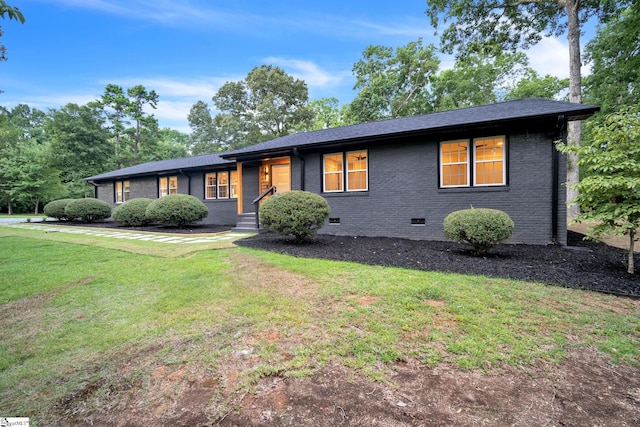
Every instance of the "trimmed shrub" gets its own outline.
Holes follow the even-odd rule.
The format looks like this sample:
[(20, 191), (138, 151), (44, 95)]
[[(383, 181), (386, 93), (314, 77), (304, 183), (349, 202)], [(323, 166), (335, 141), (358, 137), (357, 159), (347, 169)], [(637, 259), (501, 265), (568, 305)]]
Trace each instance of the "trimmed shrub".
[(115, 208), (112, 214), (112, 217), (114, 221), (124, 226), (144, 226), (150, 222), (146, 216), (146, 210), (149, 204), (153, 202), (153, 199), (143, 198), (138, 198), (129, 200)]
[(450, 213), (444, 220), (444, 233), (447, 238), (458, 242), (471, 244), (476, 252), (480, 254), (485, 254), (493, 247), (509, 238), (513, 232), (514, 228), (514, 223), (508, 215), (504, 212), (499, 210), (484, 208), (471, 208)]
[(93, 198), (85, 198), (81, 199), (76, 199), (68, 203), (65, 209), (65, 214), (69, 220), (80, 219), (89, 223), (104, 220), (110, 217), (112, 210), (109, 204), (101, 200)]
[(69, 220), (65, 212), (65, 209), (68, 204), (75, 199), (61, 199), (50, 202), (44, 206), (43, 213), (48, 217), (56, 218), (56, 219), (65, 221)]
[(260, 221), (263, 225), (271, 230), (281, 234), (293, 236), (296, 242), (301, 242), (316, 235), (318, 229), (323, 226), (331, 211), (329, 204), (322, 196), (309, 192), (297, 190), (274, 195), (261, 204), (259, 211)]
[(148, 220), (152, 222), (157, 222), (167, 226), (183, 227), (194, 222), (200, 221), (207, 217), (209, 212), (204, 203), (194, 196), (182, 194), (174, 194), (165, 196), (151, 202), (146, 209), (145, 213)]

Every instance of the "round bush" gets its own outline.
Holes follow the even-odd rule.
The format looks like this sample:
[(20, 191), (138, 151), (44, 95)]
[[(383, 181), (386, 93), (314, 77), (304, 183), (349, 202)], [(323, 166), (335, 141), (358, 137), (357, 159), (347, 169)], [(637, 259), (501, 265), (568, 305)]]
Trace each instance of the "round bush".
[(82, 199), (76, 199), (68, 203), (65, 209), (65, 213), (68, 219), (73, 220), (78, 218), (89, 223), (106, 219), (110, 217), (112, 210), (109, 204), (101, 200), (93, 198), (84, 198)]
[(504, 212), (499, 210), (484, 208), (471, 208), (450, 213), (444, 220), (444, 234), (450, 239), (462, 243), (468, 243), (472, 245), (477, 253), (482, 254), (488, 252), (491, 248), (509, 238), (513, 232), (514, 228), (514, 223), (508, 215)]
[(50, 202), (44, 206), (43, 212), (46, 216), (58, 219), (59, 220), (69, 220), (66, 215), (65, 209), (68, 204), (75, 199), (61, 199)]
[(293, 236), (296, 242), (301, 242), (316, 235), (318, 229), (323, 226), (331, 211), (328, 203), (322, 196), (309, 192), (296, 190), (275, 195), (266, 200), (259, 209), (260, 222), (266, 227), (275, 232)]
[(145, 213), (148, 220), (152, 222), (157, 222), (167, 226), (183, 227), (191, 223), (203, 220), (209, 213), (207, 208), (202, 201), (191, 195), (179, 194), (168, 195), (156, 200), (152, 201), (148, 206)]
[(146, 216), (146, 210), (148, 206), (154, 200), (146, 198), (138, 198), (129, 200), (115, 208), (112, 214), (113, 221), (125, 226), (144, 226), (150, 222)]

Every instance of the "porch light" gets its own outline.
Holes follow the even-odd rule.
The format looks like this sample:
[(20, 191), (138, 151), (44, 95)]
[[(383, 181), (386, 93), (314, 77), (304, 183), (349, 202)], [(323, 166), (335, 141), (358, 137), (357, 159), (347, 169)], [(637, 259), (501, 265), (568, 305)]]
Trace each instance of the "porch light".
[(269, 181), (269, 168), (270, 167), (266, 166), (264, 168), (264, 181), (267, 182)]

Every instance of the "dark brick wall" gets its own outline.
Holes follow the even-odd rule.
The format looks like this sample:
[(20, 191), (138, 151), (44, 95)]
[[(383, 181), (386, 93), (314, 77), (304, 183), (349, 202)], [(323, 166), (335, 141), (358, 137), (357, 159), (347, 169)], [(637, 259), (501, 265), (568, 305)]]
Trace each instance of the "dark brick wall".
[[(189, 176), (183, 175), (178, 175), (178, 192), (181, 194), (190, 194), (203, 201), (209, 210), (209, 214), (202, 222), (208, 224), (227, 225), (235, 225), (237, 221), (237, 199), (204, 200), (204, 173), (196, 173)], [(154, 176), (153, 177), (137, 178), (129, 179), (130, 183), (130, 198), (143, 198), (158, 199), (158, 178)], [(109, 203), (112, 207), (116, 207), (114, 196), (114, 182), (99, 184), (97, 194), (99, 199)]]
[[(321, 193), (322, 173), (322, 154), (305, 154), (305, 189), (322, 194), (329, 202), (332, 208), (331, 218), (340, 218), (340, 224), (328, 224), (320, 231), (327, 234), (365, 236), (387, 236), (420, 239), (444, 240), (443, 221), (447, 214), (460, 209), (485, 207), (499, 209), (507, 212), (517, 225), (509, 242), (536, 244), (546, 244), (552, 242), (552, 153), (554, 149), (549, 135), (525, 132), (508, 134), (507, 186), (501, 187), (458, 188), (442, 189), (438, 188), (438, 154), (439, 140), (427, 140), (410, 143), (368, 147), (369, 153), (369, 191), (358, 193)], [(559, 206), (559, 225), (558, 242), (566, 245), (566, 219), (565, 190), (563, 185), (566, 168), (565, 160), (561, 157), (560, 162)], [(299, 161), (292, 159), (292, 177), (293, 188), (299, 188), (299, 179), (294, 178), (300, 170)], [(425, 218), (425, 225), (411, 225), (411, 218)]]

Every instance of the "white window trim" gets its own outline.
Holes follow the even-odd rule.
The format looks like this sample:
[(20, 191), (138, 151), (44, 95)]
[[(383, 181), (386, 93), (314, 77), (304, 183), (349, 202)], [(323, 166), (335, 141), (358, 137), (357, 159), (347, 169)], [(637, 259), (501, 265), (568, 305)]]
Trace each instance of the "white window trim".
[[(337, 152), (333, 153), (328, 153), (323, 155), (323, 192), (329, 193), (333, 193), (344, 192), (345, 177), (344, 176), (345, 170), (344, 157), (344, 152)], [(326, 172), (326, 158), (329, 156), (336, 156), (339, 155), (342, 157), (342, 167), (340, 171), (330, 172)], [(342, 188), (337, 190), (326, 190), (326, 184), (327, 182), (326, 177), (329, 175), (338, 175), (342, 177), (340, 181), (342, 185)]]
[[(507, 144), (505, 135), (496, 135), (494, 136), (474, 138), (473, 141), (473, 159), (474, 163), (473, 182), (474, 187), (506, 186), (506, 156)], [(480, 163), (494, 163), (496, 160), (486, 160), (478, 161), (476, 154), (476, 141), (479, 141), (492, 139), (496, 139), (501, 137), (503, 142), (502, 151), (502, 183), (480, 184), (477, 183), (477, 169), (476, 165)]]
[[(471, 141), (468, 139), (454, 139), (456, 140), (441, 141), (439, 149), (440, 177), (440, 186), (443, 188), (463, 188), (470, 187), (470, 183), (471, 181), (470, 176), (471, 172), (470, 167), (471, 163), (470, 148)], [(442, 148), (444, 144), (459, 143), (462, 142), (467, 142), (467, 162), (457, 162), (443, 163), (443, 155)], [(461, 165), (466, 163), (467, 179), (467, 184), (445, 185), (443, 184), (444, 180), (444, 166), (455, 165)], [(474, 155), (475, 158), (475, 152)]]
[[(120, 204), (124, 203), (130, 199), (130, 181), (128, 180), (120, 180), (115, 182), (115, 203)], [(129, 183), (129, 191), (125, 193), (125, 187), (126, 189), (125, 183)], [(129, 197), (126, 197), (127, 194)]]
[[(223, 172), (218, 172), (216, 176), (217, 193), (216, 194), (218, 199), (228, 199), (230, 195), (230, 176), (229, 171), (221, 171)], [(217, 178), (219, 178), (221, 174), (226, 174), (227, 178), (227, 183), (225, 184), (220, 184), (220, 180)], [(225, 192), (227, 196), (225, 197), (220, 197), (221, 192), (220, 189), (225, 187), (226, 191)]]
[[(368, 168), (369, 170), (368, 163), (369, 157), (368, 150), (356, 150), (354, 151), (346, 152), (344, 156), (343, 162), (345, 166), (344, 169), (346, 169), (346, 174), (345, 179), (346, 183), (345, 190), (347, 192), (359, 192), (368, 191)], [(362, 172), (365, 172), (365, 189), (357, 189), (349, 190), (349, 172)], [(359, 169), (349, 170), (349, 165), (348, 158), (349, 154), (361, 153), (364, 152), (366, 157), (365, 160), (365, 169)]]
[[(205, 173), (205, 192), (204, 194), (205, 200), (213, 200), (217, 199), (217, 172), (208, 172), (210, 173)], [(209, 187), (210, 188), (214, 189), (214, 195), (213, 197), (209, 197), (207, 196)], [(208, 178), (211, 174), (215, 176), (213, 185), (210, 185), (209, 182)]]

